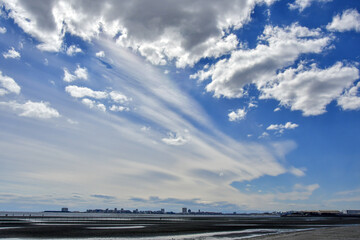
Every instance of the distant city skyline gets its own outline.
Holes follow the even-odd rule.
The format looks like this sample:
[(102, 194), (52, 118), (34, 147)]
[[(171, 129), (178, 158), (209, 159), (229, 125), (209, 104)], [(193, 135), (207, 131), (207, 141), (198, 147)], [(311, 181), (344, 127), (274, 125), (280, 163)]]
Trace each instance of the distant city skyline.
[(59, 0), (44, 1), (20, 0), (0, 0), (0, 211), (40, 211), (65, 207), (82, 211), (99, 207), (113, 208), (179, 211), (183, 208), (213, 212), (254, 212), (300, 210), (358, 209), (360, 205), (360, 125), (360, 72), (360, 1), (346, 0), (291, 0), (165, 1), (161, 0), (101, 1), (81, 1)]

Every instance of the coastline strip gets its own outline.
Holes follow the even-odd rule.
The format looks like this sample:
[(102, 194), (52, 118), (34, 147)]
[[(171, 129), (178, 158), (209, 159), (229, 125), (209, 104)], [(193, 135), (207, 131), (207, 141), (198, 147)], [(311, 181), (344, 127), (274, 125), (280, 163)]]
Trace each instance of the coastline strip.
[(360, 240), (360, 225), (352, 225), (354, 226), (322, 228), (318, 229), (300, 231), (284, 233), (274, 234), (270, 234), (265, 236), (253, 237), (247, 239), (254, 240), (284, 240), (288, 239), (297, 240), (340, 240), (344, 239), (349, 240)]

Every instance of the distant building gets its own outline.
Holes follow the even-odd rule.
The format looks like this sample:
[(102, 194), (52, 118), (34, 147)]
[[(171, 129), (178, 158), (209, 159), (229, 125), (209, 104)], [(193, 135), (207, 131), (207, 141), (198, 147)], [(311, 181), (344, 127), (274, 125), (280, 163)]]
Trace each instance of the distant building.
[(61, 207), (61, 212), (69, 212), (68, 208), (64, 207), (62, 209)]
[(346, 210), (346, 213), (349, 214), (356, 214), (356, 215), (360, 214), (360, 210)]
[(163, 214), (165, 213), (165, 209), (162, 208), (161, 211), (162, 215)]
[(183, 208), (182, 209), (182, 213), (185, 214), (187, 213), (187, 208), (185, 207)]

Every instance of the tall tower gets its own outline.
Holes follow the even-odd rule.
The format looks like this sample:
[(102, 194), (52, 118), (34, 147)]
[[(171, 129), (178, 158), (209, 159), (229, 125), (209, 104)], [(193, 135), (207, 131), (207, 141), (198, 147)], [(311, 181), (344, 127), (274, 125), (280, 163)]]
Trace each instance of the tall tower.
[(182, 213), (185, 214), (187, 213), (187, 208), (185, 207), (183, 208), (182, 209)]

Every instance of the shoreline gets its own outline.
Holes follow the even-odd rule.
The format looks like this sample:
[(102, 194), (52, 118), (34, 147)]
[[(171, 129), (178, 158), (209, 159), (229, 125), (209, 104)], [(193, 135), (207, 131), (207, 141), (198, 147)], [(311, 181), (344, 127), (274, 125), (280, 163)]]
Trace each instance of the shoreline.
[(356, 240), (360, 239), (360, 225), (353, 225), (351, 226), (346, 226), (328, 227), (313, 229), (306, 229), (293, 232), (287, 232), (281, 233), (271, 234), (260, 236), (245, 238), (251, 240), (284, 240), (288, 239), (297, 240), (340, 240), (344, 239), (349, 240)]

